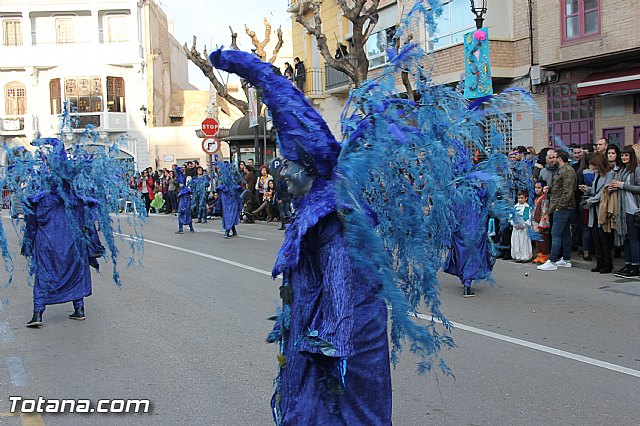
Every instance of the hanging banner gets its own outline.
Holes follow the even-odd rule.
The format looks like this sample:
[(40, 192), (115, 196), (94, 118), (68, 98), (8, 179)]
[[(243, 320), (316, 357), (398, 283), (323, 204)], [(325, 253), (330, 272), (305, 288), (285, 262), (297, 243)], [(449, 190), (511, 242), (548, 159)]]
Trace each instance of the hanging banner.
[(465, 34), (464, 39), (465, 61), (465, 87), (464, 94), (466, 98), (472, 99), (493, 94), (492, 82), (490, 66), (490, 56), (488, 30), (485, 26), (484, 28), (470, 32)]
[(249, 115), (249, 126), (250, 128), (258, 126), (258, 109), (257, 90), (256, 88), (250, 87), (248, 90)]

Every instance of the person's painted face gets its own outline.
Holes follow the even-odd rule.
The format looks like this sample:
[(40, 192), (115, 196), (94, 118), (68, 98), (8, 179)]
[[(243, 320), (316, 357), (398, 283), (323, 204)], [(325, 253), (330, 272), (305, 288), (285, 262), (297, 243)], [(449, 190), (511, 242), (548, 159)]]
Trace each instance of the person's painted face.
[(308, 192), (311, 188), (315, 179), (315, 177), (307, 172), (301, 165), (293, 161), (285, 160), (280, 171), (280, 176), (286, 181), (288, 192), (295, 196), (301, 196)]

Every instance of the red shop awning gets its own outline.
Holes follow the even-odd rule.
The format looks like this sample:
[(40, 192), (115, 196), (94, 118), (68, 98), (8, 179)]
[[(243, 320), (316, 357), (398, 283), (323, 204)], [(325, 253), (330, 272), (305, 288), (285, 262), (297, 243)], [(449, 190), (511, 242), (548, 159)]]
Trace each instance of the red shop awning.
[(577, 98), (579, 100), (587, 99), (598, 95), (618, 93), (628, 93), (640, 91), (640, 68), (631, 69), (631, 70), (591, 74), (584, 80), (577, 85), (578, 89)]

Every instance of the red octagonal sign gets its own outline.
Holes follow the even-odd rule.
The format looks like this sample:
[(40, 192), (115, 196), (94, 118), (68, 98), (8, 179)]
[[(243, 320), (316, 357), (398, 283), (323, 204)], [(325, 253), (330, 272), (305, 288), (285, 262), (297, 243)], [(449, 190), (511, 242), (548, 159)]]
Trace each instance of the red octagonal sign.
[(201, 129), (206, 136), (214, 136), (218, 133), (219, 126), (218, 122), (213, 118), (206, 118), (201, 124)]

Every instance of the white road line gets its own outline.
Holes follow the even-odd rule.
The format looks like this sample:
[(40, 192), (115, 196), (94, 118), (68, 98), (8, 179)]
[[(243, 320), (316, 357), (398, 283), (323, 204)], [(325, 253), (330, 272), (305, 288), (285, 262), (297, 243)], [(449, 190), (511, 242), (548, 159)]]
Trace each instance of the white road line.
[[(551, 347), (496, 333), (458, 323), (451, 323), (455, 328), (477, 334), (487, 337), (507, 342), (532, 349), (544, 352), (580, 362), (618, 372), (640, 378), (640, 371), (599, 360), (561, 350)], [(417, 314), (418, 317), (425, 320), (431, 321), (432, 317), (422, 314)], [(439, 322), (436, 318), (436, 322)]]
[(6, 359), (7, 365), (10, 375), (12, 384), (15, 386), (22, 387), (29, 386), (29, 382), (23, 363), (22, 358), (18, 356), (13, 356)]
[[(491, 338), (507, 342), (532, 349), (595, 366), (618, 372), (624, 374), (640, 378), (640, 371), (599, 360), (539, 344), (484, 330), (474, 327), (459, 323), (453, 323), (455, 328)], [(271, 277), (272, 273), (237, 262), (199, 252), (145, 239), (144, 242), (196, 255), (214, 260)], [(430, 321), (432, 317), (422, 314), (417, 314), (419, 318)], [(126, 235), (125, 239), (131, 240)]]
[[(193, 250), (188, 249), (147, 239), (143, 239), (145, 244), (150, 244), (175, 250), (203, 257), (223, 263), (238, 267), (247, 270), (271, 277), (271, 272), (259, 269), (254, 267), (230, 260), (207, 254)], [(123, 236), (125, 240), (133, 241), (133, 239), (128, 236), (121, 234), (116, 233), (114, 234)]]

